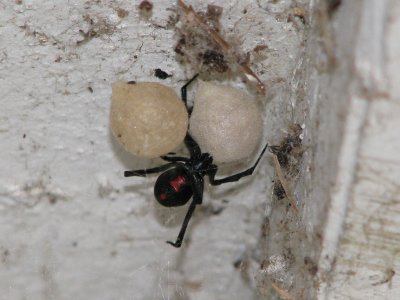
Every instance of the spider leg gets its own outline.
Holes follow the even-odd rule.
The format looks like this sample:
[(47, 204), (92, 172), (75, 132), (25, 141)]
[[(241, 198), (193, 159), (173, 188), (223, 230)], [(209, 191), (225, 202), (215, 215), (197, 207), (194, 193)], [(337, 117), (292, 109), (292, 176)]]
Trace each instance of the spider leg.
[(193, 108), (189, 108), (187, 104), (187, 87), (197, 78), (199, 74), (195, 74), (181, 89), (181, 98), (185, 105), (190, 116), (192, 109)]
[(204, 184), (203, 183), (203, 179), (201, 178), (194, 178), (194, 181), (193, 186), (194, 192), (193, 199), (189, 207), (181, 227), (181, 229), (175, 242), (169, 241), (165, 242), (177, 248), (180, 248), (187, 228), (189, 222), (193, 214), (196, 207), (196, 205), (200, 205), (202, 203), (203, 191)]
[[(187, 133), (185, 137), (184, 142), (189, 151), (191, 159), (192, 158), (197, 158), (201, 156), (201, 150), (199, 146), (195, 140), (193, 139), (189, 133)], [(163, 155), (165, 156), (160, 156), (160, 158), (166, 161), (173, 162), (186, 162), (186, 163), (190, 161), (190, 158), (183, 157), (177, 156), (171, 156)]]
[(167, 241), (165, 242), (177, 248), (180, 248), (186, 231), (188, 224), (192, 216), (197, 204), (193, 199), (192, 201), (187, 212), (180, 231), (177, 238), (175, 242), (169, 241)]
[(185, 138), (184, 140), (185, 144), (188, 149), (190, 153), (190, 157), (195, 159), (200, 157), (201, 155), (201, 151), (200, 147), (197, 142), (193, 139), (189, 133), (187, 133)]
[(166, 161), (171, 162), (189, 162), (190, 160), (189, 158), (177, 156), (160, 156), (160, 158)]
[[(195, 140), (191, 137), (189, 133), (187, 133), (184, 142), (190, 153), (191, 159), (200, 157), (201, 153), (201, 150), (199, 146)], [(187, 88), (199, 75), (200, 74), (195, 74), (181, 89), (181, 98), (185, 105), (188, 112), (190, 118), (190, 116), (192, 111), (192, 107), (189, 108), (187, 102)]]
[(133, 176), (146, 177), (146, 175), (150, 174), (157, 173), (161, 172), (177, 164), (172, 162), (158, 167), (147, 169), (135, 170), (129, 171), (125, 171), (124, 173), (124, 177), (129, 177)]
[(250, 168), (246, 170), (236, 174), (223, 178), (219, 179), (215, 179), (215, 176), (217, 171), (217, 167), (209, 171), (208, 175), (210, 180), (211, 185), (219, 185), (224, 183), (237, 181), (241, 179), (243, 177), (251, 175), (254, 171), (264, 153), (267, 148), (268, 144), (263, 148), (263, 149), (254, 165)]

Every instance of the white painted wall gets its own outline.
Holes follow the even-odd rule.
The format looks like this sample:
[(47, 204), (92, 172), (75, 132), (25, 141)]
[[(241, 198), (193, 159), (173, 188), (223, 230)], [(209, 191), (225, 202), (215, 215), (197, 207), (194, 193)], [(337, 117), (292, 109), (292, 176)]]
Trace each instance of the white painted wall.
[[(255, 248), (271, 182), (272, 171), (266, 157), (254, 177), (238, 185), (232, 184), (206, 192), (204, 209), (197, 211), (189, 235), (192, 243), (179, 250), (170, 247), (164, 240), (176, 238), (184, 210), (166, 210), (154, 204), (152, 187), (156, 178), (140, 179), (127, 179), (122, 176), (124, 170), (161, 164), (161, 160), (145, 161), (126, 153), (114, 140), (109, 132), (108, 120), (112, 82), (119, 80), (160, 81), (152, 75), (155, 68), (161, 68), (174, 76), (162, 82), (178, 90), (191, 75), (176, 61), (174, 51), (174, 30), (157, 26), (166, 24), (175, 2), (155, 0), (153, 16), (150, 21), (139, 18), (136, 1), (0, 1), (0, 97), (2, 105), (0, 112), (1, 159), (0, 174), (0, 299), (248, 299), (257, 297), (253, 282), (254, 272), (246, 276), (232, 266), (244, 250)], [(259, 44), (268, 44), (271, 50), (266, 59), (252, 65), (265, 81), (287, 76), (295, 62), (302, 29), (296, 30), (292, 24), (277, 18), (277, 14), (286, 15), (290, 1), (277, 4), (242, 1), (238, 2), (214, 1), (224, 7), (223, 25), (229, 35), (240, 41), (242, 51), (249, 51)], [(265, 119), (265, 141), (279, 132), (278, 124), (271, 130), (271, 124), (280, 119), (279, 114)], [(98, 32), (97, 36), (77, 45), (91, 26)], [(205, 9), (207, 1), (192, 1), (197, 9)], [(213, 216), (210, 211), (227, 206), (221, 214)], [(117, 14), (120, 9), (128, 11), (129, 15), (121, 19)]]
[[(398, 236), (399, 220), (399, 200), (400, 173), (398, 153), (400, 146), (399, 122), (400, 108), (400, 91), (398, 87), (400, 62), (400, 52), (398, 34), (400, 30), (400, 3), (396, 1), (361, 1), (358, 3), (346, 4), (347, 12), (359, 10), (359, 14), (353, 35), (351, 80), (348, 87), (348, 108), (343, 143), (340, 150), (338, 175), (331, 192), (331, 202), (329, 208), (328, 221), (324, 230), (319, 277), (321, 284), (319, 299), (399, 299), (400, 287), (398, 276), (400, 243)], [(338, 18), (337, 25), (339, 34), (341, 25)], [(351, 18), (349, 12), (346, 18)]]

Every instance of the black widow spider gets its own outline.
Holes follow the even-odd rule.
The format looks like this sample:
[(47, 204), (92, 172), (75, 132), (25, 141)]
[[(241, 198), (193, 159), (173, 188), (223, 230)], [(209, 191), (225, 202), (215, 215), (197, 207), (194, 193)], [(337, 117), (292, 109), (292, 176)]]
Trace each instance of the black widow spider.
[[(189, 207), (183, 222), (181, 229), (175, 242), (167, 241), (167, 243), (178, 248), (181, 246), (189, 221), (192, 216), (196, 206), (202, 204), (204, 182), (203, 177), (208, 176), (211, 185), (219, 185), (224, 183), (237, 181), (243, 177), (251, 175), (265, 152), (267, 144), (263, 149), (256, 162), (251, 168), (236, 174), (220, 179), (215, 179), (218, 168), (213, 162), (212, 156), (208, 153), (202, 153), (200, 148), (196, 141), (187, 132), (184, 142), (190, 154), (190, 158), (177, 156), (161, 156), (161, 158), (169, 163), (158, 167), (147, 169), (128, 171), (123, 172), (125, 177), (137, 176), (144, 177), (149, 174), (163, 172), (158, 178), (154, 187), (154, 194), (157, 201), (162, 205), (168, 207), (172, 207), (181, 206), (187, 203), (193, 195), (193, 199)], [(187, 87), (196, 79), (198, 73), (181, 88), (181, 96), (190, 116), (192, 109), (187, 106)]]

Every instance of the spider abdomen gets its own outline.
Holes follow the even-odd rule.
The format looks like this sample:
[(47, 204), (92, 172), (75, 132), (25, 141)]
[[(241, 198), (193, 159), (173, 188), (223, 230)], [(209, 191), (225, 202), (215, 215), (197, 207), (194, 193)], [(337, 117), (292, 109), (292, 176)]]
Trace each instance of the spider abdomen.
[(164, 206), (169, 207), (181, 206), (187, 203), (192, 196), (193, 192), (190, 177), (187, 172), (186, 168), (180, 165), (178, 165), (170, 169), (161, 174), (158, 178), (155, 184), (154, 191), (155, 197), (160, 204)]

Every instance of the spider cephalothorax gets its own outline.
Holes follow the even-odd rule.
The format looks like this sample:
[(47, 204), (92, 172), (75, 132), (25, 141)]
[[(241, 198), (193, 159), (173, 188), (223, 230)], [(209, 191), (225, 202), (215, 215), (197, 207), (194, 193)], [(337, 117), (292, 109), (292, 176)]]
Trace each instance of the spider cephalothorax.
[[(182, 243), (186, 230), (187, 226), (196, 206), (202, 204), (204, 182), (203, 177), (208, 176), (211, 185), (219, 185), (224, 183), (238, 181), (243, 177), (251, 175), (259, 162), (267, 147), (266, 144), (254, 165), (250, 168), (239, 173), (220, 179), (214, 179), (219, 167), (213, 163), (211, 155), (207, 153), (202, 153), (200, 147), (188, 132), (184, 141), (186, 146), (190, 153), (190, 157), (170, 156), (161, 156), (162, 159), (169, 163), (155, 168), (130, 171), (125, 171), (125, 177), (136, 176), (144, 177), (149, 174), (162, 172), (155, 183), (154, 194), (157, 201), (163, 206), (170, 207), (181, 206), (185, 204), (192, 198), (193, 198), (188, 210), (177, 238), (175, 242), (166, 241), (175, 247), (180, 247)], [(181, 95), (190, 115), (191, 109), (187, 107), (187, 94), (186, 92), (187, 86), (198, 76), (196, 75), (187, 83), (181, 88)]]

